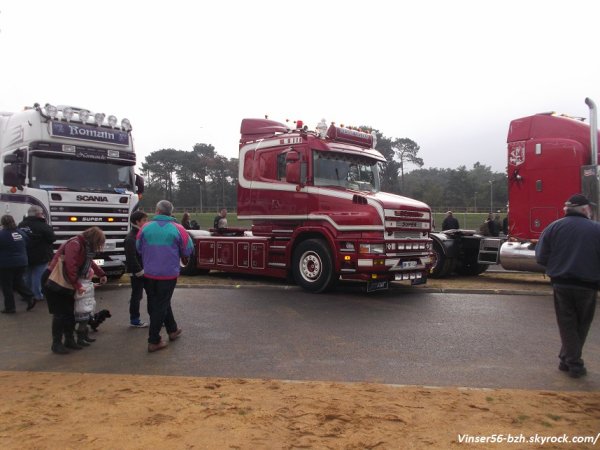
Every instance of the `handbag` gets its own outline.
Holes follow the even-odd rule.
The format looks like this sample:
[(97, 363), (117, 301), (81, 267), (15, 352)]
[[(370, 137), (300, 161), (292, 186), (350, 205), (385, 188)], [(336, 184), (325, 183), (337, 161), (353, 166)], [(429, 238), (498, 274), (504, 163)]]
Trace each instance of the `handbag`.
[(67, 281), (64, 275), (64, 256), (60, 255), (57, 262), (51, 272), (46, 282), (45, 287), (50, 291), (54, 293), (66, 296), (73, 296), (75, 290), (71, 283)]

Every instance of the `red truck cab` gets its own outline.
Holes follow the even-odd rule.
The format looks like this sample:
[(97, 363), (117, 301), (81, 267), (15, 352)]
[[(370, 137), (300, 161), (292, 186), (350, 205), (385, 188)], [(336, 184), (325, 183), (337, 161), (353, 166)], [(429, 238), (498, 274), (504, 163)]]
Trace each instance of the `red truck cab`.
[(366, 281), (368, 290), (386, 289), (390, 281), (407, 281), (414, 284), (425, 283), (429, 268), (431, 244), (429, 233), (431, 229), (431, 211), (427, 205), (418, 201), (380, 191), (380, 165), (386, 160), (374, 147), (374, 135), (356, 130), (320, 123), (316, 132), (310, 131), (299, 122), (294, 130), (281, 123), (265, 119), (243, 119), (241, 126), (238, 191), (238, 219), (252, 221), (252, 229), (245, 232), (214, 234), (197, 238), (197, 268), (261, 274), (278, 277), (293, 276), (296, 283), (308, 291), (319, 292), (329, 289), (341, 278)]

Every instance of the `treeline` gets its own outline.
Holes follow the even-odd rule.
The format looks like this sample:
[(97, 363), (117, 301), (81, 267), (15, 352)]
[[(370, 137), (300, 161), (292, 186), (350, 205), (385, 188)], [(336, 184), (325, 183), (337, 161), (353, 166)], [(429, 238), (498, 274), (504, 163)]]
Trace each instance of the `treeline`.
[[(476, 162), (471, 169), (461, 166), (455, 169), (421, 169), (425, 162), (418, 155), (420, 148), (417, 143), (407, 138), (389, 138), (376, 130), (378, 141), (376, 148), (386, 157), (387, 163), (382, 168), (382, 191), (403, 195), (425, 202), (435, 210), (479, 211), (500, 210), (504, 211), (507, 203), (507, 179), (504, 173), (492, 172), (491, 167)], [(150, 153), (142, 164), (142, 170), (146, 185), (146, 189), (141, 206), (150, 209), (161, 199), (168, 199), (178, 207), (201, 212), (215, 211), (223, 207), (235, 210), (237, 205), (238, 159), (220, 156), (213, 145), (206, 144), (196, 144), (191, 151), (163, 149)]]

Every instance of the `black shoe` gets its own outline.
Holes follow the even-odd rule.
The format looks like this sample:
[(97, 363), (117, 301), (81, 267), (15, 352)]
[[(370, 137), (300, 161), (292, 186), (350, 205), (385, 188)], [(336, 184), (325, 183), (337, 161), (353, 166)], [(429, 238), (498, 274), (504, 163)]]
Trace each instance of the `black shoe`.
[(16, 310), (14, 309), (4, 309), (0, 311), (1, 313), (6, 314), (15, 314), (16, 312)]
[(569, 370), (569, 366), (565, 363), (561, 361), (559, 364), (558, 369), (561, 371), (568, 372)]
[(96, 339), (94, 338), (89, 337), (89, 335), (87, 331), (82, 338), (87, 342), (91, 343), (96, 341)]
[(79, 350), (83, 349), (83, 347), (77, 344), (77, 343), (74, 338), (68, 339), (69, 338), (65, 339), (65, 343), (64, 346), (69, 349)]
[(568, 374), (571, 378), (579, 378), (586, 375), (587, 374), (587, 370), (585, 367), (581, 366), (581, 367), (570, 368)]
[(56, 354), (68, 354), (69, 352), (65, 346), (61, 343), (60, 342), (58, 343), (53, 343), (51, 347), (52, 352)]
[(35, 306), (37, 301), (36, 300), (35, 298), (31, 298), (28, 302), (26, 310), (28, 311), (32, 310)]
[(90, 346), (90, 343), (86, 342), (83, 337), (78, 337), (76, 342), (77, 344), (78, 345), (82, 347), (86, 347)]

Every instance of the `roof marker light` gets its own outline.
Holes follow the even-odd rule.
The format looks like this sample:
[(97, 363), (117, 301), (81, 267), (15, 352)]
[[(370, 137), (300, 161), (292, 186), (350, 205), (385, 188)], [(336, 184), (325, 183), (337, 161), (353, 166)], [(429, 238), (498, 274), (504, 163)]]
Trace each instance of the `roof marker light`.
[(121, 122), (121, 128), (126, 131), (130, 131), (132, 128), (130, 121), (126, 118), (123, 118)]
[(108, 119), (108, 123), (111, 128), (115, 128), (116, 124), (117, 124), (117, 120), (116, 116), (112, 115), (109, 115), (107, 121)]
[(376, 148), (377, 142), (377, 138), (376, 133), (377, 132), (373, 131), (372, 130), (371, 135), (373, 139), (373, 143), (372, 148)]
[(317, 132), (322, 139), (325, 139), (327, 132), (327, 128), (328, 130), (327, 124), (324, 118), (319, 122), (319, 123), (316, 128)]

